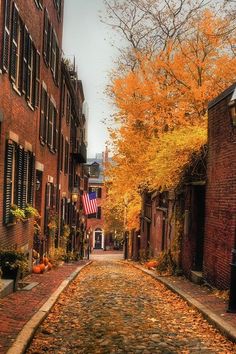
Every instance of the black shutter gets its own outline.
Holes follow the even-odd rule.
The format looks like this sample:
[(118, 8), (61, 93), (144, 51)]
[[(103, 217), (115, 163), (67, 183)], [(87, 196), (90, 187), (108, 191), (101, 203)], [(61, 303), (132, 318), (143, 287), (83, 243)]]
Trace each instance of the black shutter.
[(34, 107), (38, 107), (39, 105), (39, 100), (40, 82), (40, 54), (37, 50), (36, 52), (35, 63), (34, 73), (35, 71), (34, 80), (34, 87), (35, 92), (34, 99)]
[(12, 24), (11, 49), (10, 64), (10, 76), (12, 81), (14, 82), (16, 81), (17, 71), (18, 54), (18, 41), (19, 21), (19, 16), (18, 11), (14, 3), (13, 7)]
[(52, 136), (53, 128), (53, 105), (51, 101), (49, 99), (48, 116), (48, 127), (47, 142), (49, 147), (52, 148), (52, 140), (53, 134)]
[(97, 193), (97, 197), (100, 198), (102, 197), (102, 188), (98, 188)]
[(53, 127), (54, 131), (53, 138), (53, 149), (56, 153), (58, 146), (58, 136), (57, 121), (57, 111), (55, 107), (53, 107), (54, 115)]
[(11, 141), (7, 141), (6, 147), (5, 168), (5, 177), (4, 198), (4, 205), (3, 220), (5, 224), (9, 223), (10, 219), (10, 210), (12, 202), (12, 189), (13, 185), (12, 176), (12, 169), (14, 153), (14, 143)]
[(62, 133), (61, 135), (61, 141), (60, 156), (60, 171), (63, 171), (64, 153), (64, 138)]
[(33, 205), (34, 197), (35, 172), (35, 154), (30, 152), (29, 153), (29, 164), (28, 181), (28, 191), (27, 202), (32, 205)]
[(56, 84), (59, 85), (60, 69), (60, 50), (58, 44), (56, 44), (56, 59), (55, 76)]
[(27, 60), (28, 56), (29, 40), (30, 40), (28, 31), (27, 31), (26, 27), (24, 27), (23, 32), (23, 42), (22, 65), (22, 91), (25, 95), (26, 94), (27, 86)]
[(48, 140), (48, 125), (49, 109), (49, 104), (50, 102), (49, 97), (46, 91), (44, 90), (45, 99), (44, 100), (44, 124), (43, 139), (46, 144)]
[(31, 60), (33, 48), (32, 40), (29, 35), (28, 47), (27, 58), (27, 65), (26, 84), (26, 97), (30, 102), (31, 104), (31, 96), (32, 92), (31, 84), (32, 66), (32, 58)]
[(23, 182), (22, 199), (22, 208), (25, 208), (27, 201), (27, 186), (28, 180), (29, 162), (29, 156), (28, 151), (24, 151), (24, 159), (23, 176)]
[(61, 93), (62, 96), (61, 101), (61, 106), (62, 108), (61, 107), (62, 117), (63, 117), (65, 113), (65, 91), (66, 93), (65, 86), (65, 82), (63, 79)]
[(45, 119), (44, 116), (45, 112), (44, 114), (45, 102), (45, 91), (43, 87), (41, 87), (41, 99), (40, 108), (41, 106), (40, 115), (40, 122), (39, 137), (41, 142), (44, 142), (44, 123)]
[(4, 25), (3, 40), (3, 44), (2, 63), (2, 67), (4, 71), (8, 72), (9, 64), (9, 59), (10, 39), (10, 33), (11, 13), (11, 1), (9, 0), (5, 0), (4, 11)]
[(51, 38), (50, 36), (51, 41), (50, 56), (50, 67), (53, 74), (54, 79), (55, 77), (55, 69), (56, 53), (56, 41), (55, 34), (53, 30), (53, 28), (51, 28)]
[(24, 168), (23, 164), (24, 160), (24, 150), (22, 146), (20, 145), (17, 146), (16, 163), (16, 180), (15, 199), (16, 203), (18, 207), (22, 207), (22, 203), (23, 187), (23, 180)]
[(46, 184), (45, 195), (45, 207), (44, 224), (44, 232), (46, 235), (48, 227), (47, 224), (48, 226), (49, 210), (49, 192), (50, 184), (48, 183)]
[(48, 65), (47, 55), (48, 39), (49, 34), (48, 31), (48, 27), (49, 23), (48, 16), (46, 9), (45, 8), (44, 19), (44, 29), (43, 46), (43, 54), (46, 62)]

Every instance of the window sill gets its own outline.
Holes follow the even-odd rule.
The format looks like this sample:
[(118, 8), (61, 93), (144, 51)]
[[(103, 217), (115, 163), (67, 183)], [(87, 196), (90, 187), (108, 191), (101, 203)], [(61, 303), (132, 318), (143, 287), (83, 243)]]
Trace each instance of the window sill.
[(29, 108), (33, 111), (36, 110), (34, 108), (28, 100), (27, 103), (27, 104)]
[(13, 82), (12, 85), (12, 86), (15, 92), (20, 96), (22, 96), (22, 94)]
[(9, 227), (13, 226), (17, 224), (17, 222), (11, 222), (4, 225), (7, 227)]

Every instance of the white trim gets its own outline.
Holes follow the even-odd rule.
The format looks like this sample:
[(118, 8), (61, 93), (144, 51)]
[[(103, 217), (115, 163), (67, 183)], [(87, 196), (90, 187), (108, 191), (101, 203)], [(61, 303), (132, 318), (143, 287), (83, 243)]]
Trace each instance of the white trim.
[(8, 139), (9, 139), (17, 143), (19, 143), (19, 135), (18, 135), (11, 131), (9, 131), (8, 135)]
[(101, 232), (102, 236), (101, 249), (104, 249), (104, 240), (105, 242), (104, 236), (104, 232), (101, 228), (101, 230), (94, 230), (93, 233), (93, 249), (95, 249), (95, 233), (97, 232)]
[(35, 165), (35, 169), (43, 172), (44, 170), (44, 165), (41, 163), (37, 161), (36, 161)]

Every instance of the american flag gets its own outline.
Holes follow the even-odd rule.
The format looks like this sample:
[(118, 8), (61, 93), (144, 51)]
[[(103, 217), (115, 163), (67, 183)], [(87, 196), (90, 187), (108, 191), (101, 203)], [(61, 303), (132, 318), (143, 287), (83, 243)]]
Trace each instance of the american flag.
[(92, 192), (90, 193), (84, 193), (82, 197), (82, 199), (85, 215), (96, 213), (97, 213), (97, 207), (96, 192)]

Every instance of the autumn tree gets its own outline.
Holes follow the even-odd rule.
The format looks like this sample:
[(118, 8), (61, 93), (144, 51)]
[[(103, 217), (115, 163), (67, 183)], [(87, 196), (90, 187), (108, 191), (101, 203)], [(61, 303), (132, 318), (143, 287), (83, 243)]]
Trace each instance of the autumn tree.
[[(234, 24), (231, 20), (218, 16), (210, 9), (200, 9), (204, 2), (198, 2), (198, 12), (192, 13), (189, 9), (189, 17), (185, 18), (184, 29), (177, 26), (173, 36), (166, 35), (166, 41), (150, 56), (147, 50), (135, 50), (134, 55), (138, 64), (128, 72), (120, 71), (113, 77), (110, 93), (117, 107), (116, 123), (120, 124), (114, 129), (110, 127), (110, 132), (114, 150), (114, 164), (107, 171), (107, 175), (111, 182), (108, 197), (108, 203), (112, 200), (112, 206), (119, 205), (124, 212), (124, 195), (128, 196), (127, 217), (129, 227), (136, 225), (138, 220), (140, 209), (140, 191), (161, 188), (175, 188), (179, 181), (182, 173), (192, 154), (198, 150), (206, 142), (207, 136), (206, 132), (207, 122), (206, 115), (208, 102), (236, 79), (236, 60), (231, 46), (235, 43), (235, 33)], [(148, 2), (142, 1), (131, 1), (131, 5), (135, 4), (139, 9)], [(173, 1), (164, 1), (167, 10), (173, 11)], [(197, 2), (181, 1), (183, 7), (189, 5), (191, 9)], [(148, 18), (142, 17), (145, 24)]]

